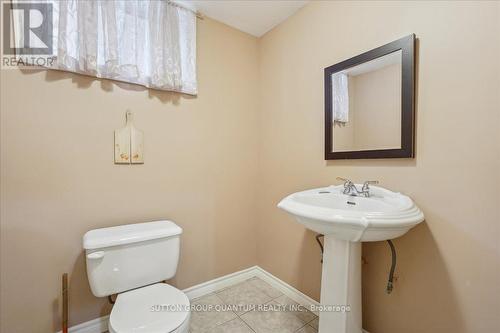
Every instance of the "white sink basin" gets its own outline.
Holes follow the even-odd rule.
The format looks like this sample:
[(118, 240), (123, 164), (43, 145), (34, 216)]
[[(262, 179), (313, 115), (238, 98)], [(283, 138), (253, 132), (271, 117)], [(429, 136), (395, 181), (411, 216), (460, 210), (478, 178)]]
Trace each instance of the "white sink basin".
[[(309, 229), (325, 235), (324, 240), (324, 245), (321, 292), (321, 305), (327, 307), (331, 305), (339, 305), (349, 307), (349, 311), (323, 311), (319, 313), (319, 333), (362, 333), (361, 260), (361, 241), (379, 241), (392, 239), (403, 235), (416, 225), (424, 220), (424, 215), (408, 196), (375, 186), (370, 188), (370, 197), (356, 196), (350, 196), (343, 194), (344, 186), (340, 185), (303, 191), (292, 194), (285, 198), (277, 206), (293, 215), (297, 221)], [(357, 188), (363, 188), (358, 183)]]
[[(410, 198), (400, 193), (396, 193), (380, 187), (372, 186), (370, 190), (370, 197), (354, 196), (349, 196), (342, 193), (344, 187), (340, 185), (303, 191), (292, 194), (283, 199), (277, 206), (295, 216), (297, 221), (313, 231), (326, 235), (331, 235), (338, 239), (352, 241), (378, 241), (391, 239), (401, 236), (413, 227), (424, 220), (424, 215)], [(357, 185), (360, 189), (362, 185)]]

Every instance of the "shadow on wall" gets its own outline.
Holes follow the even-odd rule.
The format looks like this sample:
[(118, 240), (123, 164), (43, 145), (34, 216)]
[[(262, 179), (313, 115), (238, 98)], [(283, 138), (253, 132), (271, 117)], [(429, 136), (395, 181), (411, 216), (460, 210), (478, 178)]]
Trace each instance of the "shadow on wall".
[[(318, 302), (320, 299), (321, 279), (322, 265), (321, 261), (322, 257), (321, 250), (315, 238), (317, 233), (308, 229), (305, 229), (302, 242), (300, 249), (300, 254), (298, 267), (300, 267), (300, 271), (298, 285), (300, 290), (307, 295), (309, 295)], [(313, 280), (317, 280), (317, 283), (311, 284)]]
[[(367, 159), (345, 160), (326, 160), (325, 162), (326, 166), (333, 167), (351, 167), (355, 168), (364, 167), (368, 168), (371, 167), (396, 168), (407, 167), (416, 167), (417, 163), (416, 159), (391, 158), (389, 159)], [(355, 182), (362, 182), (364, 179), (356, 179), (352, 179)], [(347, 177), (350, 175), (342, 175), (342, 177)], [(351, 173), (355, 176), (353, 172)], [(383, 184), (380, 185), (383, 186)]]
[[(465, 332), (463, 317), (451, 280), (442, 255), (428, 225), (424, 222), (402, 237), (394, 240), (397, 253), (397, 265), (395, 275), (394, 288), (391, 294), (386, 293), (387, 280), (391, 262), (390, 249), (386, 242), (367, 242), (363, 244), (362, 292), (363, 298), (363, 326), (368, 332), (377, 333), (376, 328), (389, 332), (421, 333), (438, 330), (442, 332)], [(296, 267), (298, 279), (295, 286), (304, 293), (319, 301), (321, 281), (321, 251), (315, 239), (316, 233), (306, 229), (303, 234)], [(433, 281), (429, 289), (429, 283), (423, 281)], [(316, 279), (318, 283), (310, 283)]]
[[(450, 276), (436, 242), (427, 224), (424, 222), (402, 237), (393, 240), (397, 253), (397, 265), (393, 293), (387, 294), (385, 290), (391, 261), (390, 250), (386, 242), (366, 242), (363, 246), (363, 257), (365, 261), (362, 274), (363, 296), (363, 308), (368, 310), (363, 313), (363, 327), (369, 332), (376, 332), (375, 328), (393, 332), (418, 333), (439, 330), (443, 332), (461, 332), (465, 329), (455, 292), (452, 287)], [(431, 284), (422, 281), (433, 281)], [(390, 319), (398, 316), (397, 320)]]
[[(39, 327), (39, 332), (59, 332), (62, 327), (62, 274), (66, 272), (69, 276), (69, 326), (82, 322), (82, 318), (96, 318), (108, 314), (112, 308), (105, 298), (99, 299), (96, 307), (96, 298), (92, 295), (87, 278), (84, 253), (80, 252), (77, 257), (71, 256), (70, 245), (74, 245), (71, 239), (63, 237), (56, 239), (44, 230), (19, 225), (14, 227), (2, 227), (2, 247), (10, 249), (11, 256), (5, 258), (2, 262), (2, 299), (18, 299), (22, 307), (14, 306), (6, 309), (3, 325), (17, 328), (16, 332), (31, 332), (31, 322), (40, 322), (47, 326)], [(60, 263), (60, 270), (47, 269), (47, 260)], [(25, 320), (20, 322), (11, 322), (16, 319), (15, 312), (25, 312)], [(11, 271), (24, 273), (14, 275), (5, 273)], [(48, 243), (51, 248), (50, 253), (46, 252)], [(24, 247), (24, 251), (17, 251), (19, 247)], [(17, 288), (22, 285), (22, 289)], [(51, 302), (47, 302), (50, 298)]]
[(23, 74), (28, 75), (41, 72), (45, 72), (45, 81), (49, 83), (64, 80), (69, 80), (80, 89), (88, 89), (95, 81), (99, 82), (102, 90), (108, 92), (113, 92), (116, 87), (128, 91), (143, 92), (147, 91), (147, 94), (150, 99), (157, 99), (164, 104), (168, 104), (179, 105), (182, 99), (195, 99), (197, 96), (175, 92), (151, 89), (140, 85), (100, 78), (68, 72), (55, 70), (39, 69), (24, 69), (20, 68), (20, 70)]
[[(106, 298), (96, 298), (91, 292), (86, 272), (86, 268), (85, 253), (82, 251), (78, 256), (69, 275), (68, 287), (69, 289), (68, 297), (69, 301), (69, 326), (72, 326), (79, 322), (83, 314), (93, 318), (105, 316), (111, 312), (112, 305), (108, 302)], [(54, 331), (60, 331), (62, 326), (62, 298), (61, 296), (53, 300), (53, 319)], [(78, 308), (77, 308), (71, 306), (72, 300), (78, 300)], [(96, 299), (100, 304), (98, 310), (99, 311), (96, 315)]]

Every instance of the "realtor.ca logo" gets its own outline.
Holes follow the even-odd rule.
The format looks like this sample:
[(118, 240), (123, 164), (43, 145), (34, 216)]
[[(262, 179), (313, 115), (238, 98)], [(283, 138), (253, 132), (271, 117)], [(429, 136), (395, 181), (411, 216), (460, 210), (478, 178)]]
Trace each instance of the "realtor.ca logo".
[(2, 19), (3, 23), (2, 30), (2, 69), (14, 68), (20, 66), (31, 65), (25, 68), (33, 68), (32, 65), (37, 66), (50, 66), (53, 60), (53, 4), (48, 2), (41, 2), (11, 1), (2, 3)]

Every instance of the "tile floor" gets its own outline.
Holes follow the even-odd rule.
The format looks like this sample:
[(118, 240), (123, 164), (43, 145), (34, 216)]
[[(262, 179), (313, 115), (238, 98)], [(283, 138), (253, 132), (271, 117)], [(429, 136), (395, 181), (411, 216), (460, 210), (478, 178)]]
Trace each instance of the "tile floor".
[[(193, 300), (192, 305), (196, 308), (191, 312), (190, 333), (198, 333), (203, 332), (214, 333), (316, 333), (318, 326), (318, 317), (308, 310), (292, 308), (296, 303), (264, 281), (258, 278), (254, 278)], [(276, 311), (269, 311), (272, 307)]]

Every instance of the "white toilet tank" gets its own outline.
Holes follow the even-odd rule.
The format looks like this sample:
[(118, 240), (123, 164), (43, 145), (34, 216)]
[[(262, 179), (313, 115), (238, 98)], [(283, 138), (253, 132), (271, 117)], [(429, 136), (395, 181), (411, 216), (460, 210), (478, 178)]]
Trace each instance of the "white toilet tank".
[(169, 279), (175, 275), (179, 259), (180, 245), (180, 236), (183, 230), (171, 221), (156, 221), (144, 223), (132, 224), (92, 230), (87, 232), (83, 238), (83, 244), (86, 254), (87, 273), (92, 293), (98, 297), (107, 296)]

